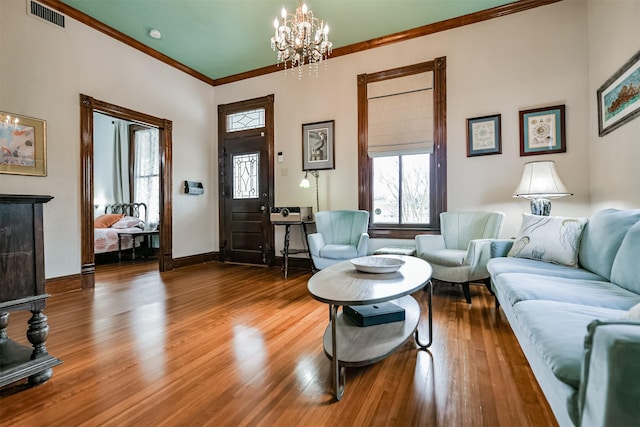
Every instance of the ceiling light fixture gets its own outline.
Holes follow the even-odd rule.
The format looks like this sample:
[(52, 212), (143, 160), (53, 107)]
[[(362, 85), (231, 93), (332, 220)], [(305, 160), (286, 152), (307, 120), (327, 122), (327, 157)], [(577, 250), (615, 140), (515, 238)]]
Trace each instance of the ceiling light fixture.
[(155, 29), (151, 29), (149, 32), (149, 36), (152, 38), (156, 39), (160, 39), (161, 37), (161, 33), (159, 30)]
[(276, 17), (274, 24), (275, 35), (271, 39), (272, 50), (277, 51), (278, 65), (284, 62), (285, 74), (287, 69), (298, 66), (298, 78), (302, 77), (302, 65), (309, 64), (309, 73), (313, 69), (318, 76), (318, 64), (327, 59), (332, 51), (332, 44), (328, 39), (329, 26), (325, 22), (314, 17), (312, 11), (307, 8), (306, 4), (300, 2), (294, 14), (288, 14), (284, 6), (281, 11), (282, 25)]

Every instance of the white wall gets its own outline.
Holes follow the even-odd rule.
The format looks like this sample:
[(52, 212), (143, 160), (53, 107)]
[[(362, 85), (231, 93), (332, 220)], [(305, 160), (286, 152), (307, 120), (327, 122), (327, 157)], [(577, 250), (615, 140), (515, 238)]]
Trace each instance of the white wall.
[[(318, 77), (306, 75), (299, 81), (296, 72), (276, 73), (215, 88), (215, 104), (223, 104), (275, 93), (275, 150), (284, 152), (285, 162), (276, 164), (275, 203), (280, 206), (315, 206), (315, 192), (311, 189), (299, 189), (298, 184), (302, 176), (301, 127), (303, 123), (335, 119), (336, 170), (320, 171), (320, 209), (357, 209), (357, 75), (427, 61), (443, 55), (447, 58), (448, 210), (495, 209), (508, 214), (503, 236), (514, 236), (519, 226), (522, 212), (529, 212), (528, 202), (510, 197), (520, 179), (523, 164), (527, 161), (549, 159), (555, 160), (562, 180), (575, 196), (554, 201), (552, 213), (558, 215), (589, 215), (589, 166), (587, 76), (588, 59), (587, 38), (587, 3), (579, 1), (565, 1), (524, 12), (412, 40), (329, 60), (325, 71), (321, 66)], [(566, 104), (567, 138), (567, 153), (520, 157), (518, 110)], [(502, 155), (466, 158), (466, 118), (502, 113)]]
[[(25, 0), (1, 0), (0, 5), (0, 110), (47, 120), (48, 177), (29, 177), (3, 174), (0, 178), (0, 193), (25, 194), (48, 194), (56, 197), (44, 206), (45, 271), (48, 278), (80, 273), (80, 176), (79, 95), (83, 93), (100, 100), (173, 121), (173, 257), (179, 257), (217, 250), (217, 205), (212, 166), (214, 162), (212, 123), (215, 118), (212, 87), (69, 18), (66, 30), (61, 30), (25, 14)], [(180, 193), (184, 179), (202, 181), (207, 191), (204, 196), (190, 197)]]
[(598, 128), (596, 95), (598, 88), (614, 74), (625, 63), (640, 50), (640, 2), (636, 0), (590, 0), (588, 4), (589, 16), (589, 92), (587, 101), (589, 106), (589, 142), (591, 157), (590, 167), (591, 171), (590, 179), (592, 194), (592, 211), (610, 207), (623, 209), (640, 208), (640, 191), (638, 185), (640, 181), (640, 118), (636, 118), (602, 137), (598, 137)]

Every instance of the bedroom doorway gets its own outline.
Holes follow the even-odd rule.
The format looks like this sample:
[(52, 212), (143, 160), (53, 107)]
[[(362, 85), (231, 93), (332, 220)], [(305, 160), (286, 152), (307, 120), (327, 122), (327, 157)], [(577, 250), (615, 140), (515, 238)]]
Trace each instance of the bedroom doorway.
[(94, 113), (100, 113), (113, 118), (142, 125), (142, 129), (157, 129), (157, 141), (159, 161), (157, 173), (158, 185), (157, 215), (159, 223), (157, 227), (159, 246), (158, 253), (159, 267), (160, 271), (167, 271), (172, 269), (172, 206), (171, 202), (172, 134), (172, 121), (155, 117), (102, 101), (97, 100), (87, 95), (80, 95), (81, 115), (81, 176), (82, 180), (81, 197), (81, 264), (82, 288), (93, 288), (95, 281), (94, 219), (95, 210), (94, 177), (95, 170), (94, 157)]

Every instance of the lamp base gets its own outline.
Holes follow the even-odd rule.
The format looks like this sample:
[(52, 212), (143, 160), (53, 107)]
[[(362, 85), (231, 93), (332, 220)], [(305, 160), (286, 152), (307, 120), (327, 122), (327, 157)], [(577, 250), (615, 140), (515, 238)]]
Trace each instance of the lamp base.
[(539, 198), (537, 199), (533, 199), (530, 201), (531, 213), (535, 215), (549, 216), (551, 208), (551, 201), (546, 198)]

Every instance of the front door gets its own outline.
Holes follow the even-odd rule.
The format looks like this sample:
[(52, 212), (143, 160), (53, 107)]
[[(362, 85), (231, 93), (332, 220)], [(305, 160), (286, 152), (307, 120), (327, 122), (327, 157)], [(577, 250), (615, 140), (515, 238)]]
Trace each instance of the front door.
[(255, 264), (271, 264), (273, 257), (273, 231), (269, 219), (270, 207), (273, 203), (273, 150), (272, 109), (273, 97), (265, 97), (260, 99), (219, 106), (219, 129), (220, 185), (220, 257), (222, 261)]

